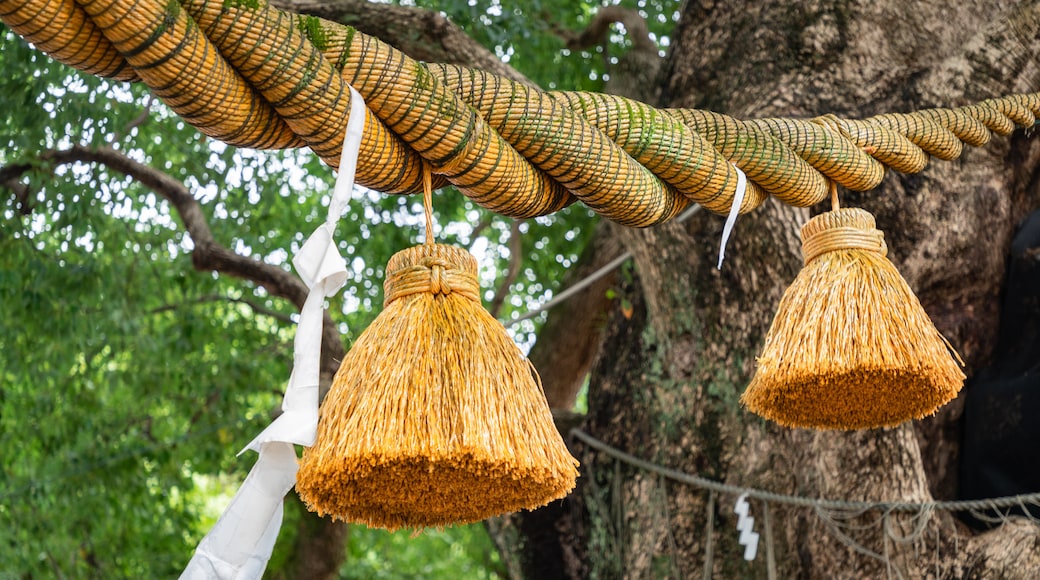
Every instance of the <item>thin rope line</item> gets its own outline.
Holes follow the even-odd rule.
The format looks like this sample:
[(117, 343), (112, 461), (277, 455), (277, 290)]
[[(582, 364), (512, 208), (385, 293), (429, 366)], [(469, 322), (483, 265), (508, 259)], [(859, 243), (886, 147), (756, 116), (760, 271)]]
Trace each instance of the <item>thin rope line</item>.
[(424, 160), (422, 163), (423, 176), (422, 174), (423, 186), (423, 200), (425, 224), (426, 229), (424, 239), (424, 245), (432, 245), (434, 242), (434, 229), (432, 203), (432, 172), (429, 163)]
[[(515, 318), (500, 321), (507, 329), (517, 325), (521, 322), (535, 317), (579, 293), (620, 266), (632, 257), (631, 253), (626, 251), (583, 279), (557, 294), (547, 302)], [(703, 206), (694, 204), (675, 219), (676, 223), (683, 223), (701, 210)]]
[(765, 533), (766, 551), (767, 576), (768, 580), (777, 580), (777, 568), (775, 556), (775, 551), (771, 512), (771, 508), (769, 502), (762, 500), (763, 525)]
[(704, 580), (711, 580), (713, 569), (713, 555), (714, 543), (713, 539), (714, 533), (714, 520), (716, 497), (716, 490), (710, 490), (708, 500), (706, 507), (707, 515), (705, 529), (705, 556), (703, 572), (703, 576)]
[(568, 433), (591, 447), (616, 459), (650, 472), (659, 474), (674, 480), (721, 493), (737, 495), (746, 494), (750, 497), (777, 503), (807, 507), (841, 510), (876, 510), (906, 512), (920, 512), (924, 510), (962, 511), (1011, 507), (1024, 507), (1026, 502), (1040, 506), (1040, 492), (993, 498), (970, 500), (918, 502), (872, 502), (836, 500), (789, 495), (751, 488), (727, 484), (668, 468), (646, 461), (615, 448), (599, 440), (579, 429), (575, 428)]

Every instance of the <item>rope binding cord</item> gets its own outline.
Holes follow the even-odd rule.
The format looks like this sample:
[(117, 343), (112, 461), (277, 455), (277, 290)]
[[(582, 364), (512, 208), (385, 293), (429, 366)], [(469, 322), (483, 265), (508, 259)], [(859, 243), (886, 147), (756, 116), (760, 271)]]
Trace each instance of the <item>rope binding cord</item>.
[(503, 328), (481, 305), (476, 259), (463, 249), (434, 243), (429, 179), (424, 194), (427, 230), (425, 243), (393, 255), (386, 268), (384, 310), (360, 336), (348, 352), (321, 407), (316, 443), (304, 451), (295, 487), (308, 507), (322, 515), (389, 529), (434, 526), (476, 521), (507, 512), (538, 507), (568, 494), (576, 483), (577, 465), (555, 427), (536, 372)]

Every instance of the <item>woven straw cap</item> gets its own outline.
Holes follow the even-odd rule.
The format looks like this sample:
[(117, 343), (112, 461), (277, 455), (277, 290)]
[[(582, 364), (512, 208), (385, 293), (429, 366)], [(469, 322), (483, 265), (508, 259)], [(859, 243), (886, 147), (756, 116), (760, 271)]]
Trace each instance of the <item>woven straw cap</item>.
[(845, 208), (835, 211), (827, 212), (813, 218), (803, 226), (800, 233), (803, 244), (803, 260), (807, 264), (824, 253), (835, 251), (843, 251), (856, 249), (878, 253), (883, 257), (888, 255), (883, 233), (875, 228), (875, 219), (870, 213), (858, 208)]
[(396, 253), (387, 264), (387, 277), (384, 283), (384, 306), (402, 297), (418, 293), (442, 294), (447, 295), (452, 293), (479, 302), (479, 282), (477, 276), (477, 260), (465, 250), (451, 246), (436, 244), (430, 244), (411, 248)]

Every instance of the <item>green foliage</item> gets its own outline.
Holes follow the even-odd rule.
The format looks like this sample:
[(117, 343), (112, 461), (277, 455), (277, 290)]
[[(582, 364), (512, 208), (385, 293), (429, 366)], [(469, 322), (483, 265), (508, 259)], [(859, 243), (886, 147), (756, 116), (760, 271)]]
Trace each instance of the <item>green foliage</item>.
[[(420, 3), (425, 7), (443, 12), (454, 22), (458, 23), (471, 36), (543, 88), (553, 90), (601, 90), (612, 65), (631, 45), (618, 26), (614, 26), (606, 43), (595, 47), (573, 51), (566, 48), (565, 36), (583, 31), (601, 6), (618, 5), (638, 11), (646, 20), (652, 38), (664, 51), (670, 43), (669, 35), (678, 16), (680, 0), (603, 0), (592, 2), (588, 0), (528, 0), (524, 2), (511, 2), (504, 0), (428, 0)], [(406, 0), (396, 0), (401, 4), (414, 4)]]
[(340, 577), (345, 580), (366, 580), (408, 578), (422, 578), (428, 580), (454, 580), (460, 578), (479, 580), (505, 576), (505, 570), (496, 551), (481, 524), (439, 529), (430, 529), (416, 535), (406, 530), (395, 532), (357, 527), (351, 529), (348, 545), (348, 563), (341, 572)]

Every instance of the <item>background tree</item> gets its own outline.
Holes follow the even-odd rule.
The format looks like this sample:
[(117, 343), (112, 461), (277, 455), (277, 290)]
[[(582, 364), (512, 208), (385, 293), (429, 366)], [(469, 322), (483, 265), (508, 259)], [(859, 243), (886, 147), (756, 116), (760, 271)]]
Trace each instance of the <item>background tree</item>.
[[(588, 431), (612, 445), (673, 468), (727, 482), (805, 496), (880, 501), (923, 501), (954, 496), (960, 403), (951, 404), (934, 418), (892, 429), (842, 433), (782, 429), (741, 411), (736, 400), (753, 371), (753, 361), (782, 291), (801, 266), (796, 229), (810, 213), (772, 202), (741, 221), (722, 271), (713, 268), (721, 220), (703, 214), (684, 226), (668, 224), (648, 230), (615, 230), (633, 256), (637, 278), (626, 287), (637, 314), (612, 316), (605, 346), (590, 379)], [(828, 112), (858, 117), (940, 104), (960, 104), (1004, 92), (1035, 91), (1039, 83), (1040, 3), (957, 5), (880, 2), (689, 2), (684, 7), (658, 88), (662, 105), (707, 108), (743, 117), (812, 116)], [(889, 175), (879, 191), (841, 196), (845, 204), (865, 207), (877, 216), (894, 260), (938, 325), (967, 360), (969, 374), (992, 354), (1007, 247), (1018, 222), (1040, 202), (1037, 175), (1040, 147), (1034, 134), (1020, 132), (951, 163), (934, 162), (921, 176)], [(708, 503), (702, 490), (673, 485), (664, 504), (672, 518), (662, 525), (659, 490), (652, 478), (592, 455), (588, 485), (558, 527), (569, 531), (563, 545), (576, 553), (572, 575), (652, 577), (664, 570), (682, 576), (698, 571), (705, 561), (705, 524), (712, 509), (717, 530), (736, 530), (732, 510)], [(1038, 563), (1036, 526), (1009, 526), (976, 536), (957, 525), (949, 513), (936, 513), (915, 544), (886, 543), (876, 525), (851, 533), (851, 538), (885, 561), (851, 549), (807, 509), (779, 509), (772, 512), (780, 577), (876, 577), (897, 571), (904, 577), (993, 575), (997, 577), (1029, 577)], [(765, 576), (766, 569), (742, 563), (735, 532), (715, 537), (714, 573), (722, 577)], [(877, 521), (877, 513), (851, 522), (863, 526)], [(896, 521), (903, 534), (916, 522)]]
[[(4, 542), (12, 569), (63, 575), (165, 576), (177, 570), (210, 522), (197, 520), (219, 474), (243, 468), (226, 453), (266, 424), (286, 375), (292, 308), (300, 296), (285, 263), (318, 217), (327, 173), (308, 155), (233, 151), (207, 142), (136, 89), (76, 76), (4, 35), (1, 182), (7, 186), (2, 229), (3, 444), (24, 451), (5, 461)], [(890, 430), (842, 434), (784, 430), (749, 415), (736, 405), (781, 292), (800, 267), (796, 230), (810, 213), (770, 202), (740, 222), (723, 271), (712, 268), (722, 220), (708, 215), (647, 230), (600, 227), (594, 255), (610, 255), (613, 237), (634, 255), (633, 266), (617, 283), (615, 302), (582, 301), (608, 311), (605, 340), (589, 380), (587, 431), (616, 446), (687, 473), (799, 495), (875, 500), (952, 497), (958, 404), (931, 420)], [(651, 28), (643, 35), (638, 19), (625, 21), (628, 38), (613, 36), (593, 18), (591, 6), (562, 1), (519, 11), (494, 2), (437, 5), (499, 56), (545, 88), (599, 88), (602, 81), (654, 104), (707, 108), (741, 117), (833, 113), (850, 116), (960, 104), (1039, 87), (1040, 4), (845, 2), (631, 3)], [(974, 369), (988, 357), (994, 340), (1003, 257), (1017, 220), (1038, 205), (1038, 140), (1019, 134), (912, 177), (890, 175), (883, 189), (842, 199), (876, 213), (892, 256), (942, 330)], [(688, 576), (705, 563), (709, 512), (720, 530), (734, 530), (732, 517), (698, 490), (673, 485), (665, 495), (656, 481), (587, 453), (582, 488), (559, 506), (493, 524), (508, 570), (579, 576)], [(495, 272), (522, 253), (526, 264), (509, 287), (517, 298), (500, 299), (505, 317), (538, 301), (561, 275), (550, 264), (570, 264), (593, 229), (584, 210), (516, 225), (486, 215), (452, 194), (437, 201), (447, 241), (487, 244)], [(379, 300), (380, 269), (391, 252), (407, 245), (418, 212), (410, 200), (373, 195), (356, 200), (340, 232), (355, 273), (346, 306), (335, 302), (327, 330), (357, 331)], [(921, 537), (928, 561), (905, 546), (891, 546), (890, 561), (907, 575), (1028, 574), (1037, 557), (1035, 526), (1010, 526), (975, 536), (939, 513)], [(521, 79), (435, 12), (346, 1), (319, 3), (283, 0), (280, 5), (340, 19), (396, 44), (417, 58), (475, 64)], [(880, 575), (886, 564), (850, 549), (803, 510), (778, 510), (772, 514), (781, 576)], [(296, 512), (284, 528), (271, 573), (305, 577), (334, 576), (344, 555), (346, 528)], [(568, 406), (590, 358), (543, 367), (550, 402)], [(722, 577), (764, 574), (740, 560), (734, 534), (713, 534), (714, 571)], [(552, 314), (532, 358), (555, 347), (584, 314), (568, 308)], [(613, 39), (613, 47), (575, 55), (590, 39)], [(852, 539), (881, 554), (877, 535), (864, 533)], [(325, 356), (327, 376), (337, 360), (334, 343)], [(653, 54), (667, 39), (672, 47), (663, 62)], [(596, 327), (575, 333), (598, 345)]]

